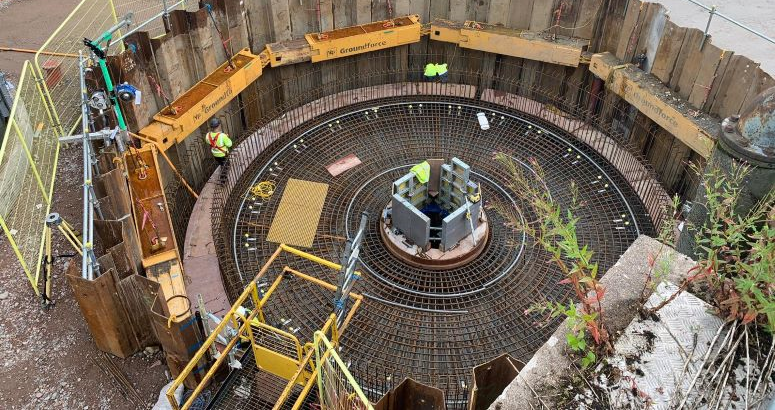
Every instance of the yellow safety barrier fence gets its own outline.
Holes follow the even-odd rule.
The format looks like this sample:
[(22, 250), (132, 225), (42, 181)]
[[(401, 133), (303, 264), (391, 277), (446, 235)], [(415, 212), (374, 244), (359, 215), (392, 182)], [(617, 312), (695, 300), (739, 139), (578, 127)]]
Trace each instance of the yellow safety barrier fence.
[[(335, 270), (341, 269), (340, 265), (285, 245), (281, 244), (262, 267), (254, 279), (243, 292), (167, 391), (166, 395), (172, 407), (177, 410), (187, 410), (202, 392), (231, 352), (239, 342), (249, 342), (255, 359), (255, 365), (262, 370), (289, 381), (274, 407), (279, 410), (291, 396), (297, 386), (302, 388), (291, 408), (299, 409), (318, 380), (319, 373), (314, 359), (321, 349), (313, 334), (309, 341), (302, 342), (295, 335), (269, 325), (266, 320), (263, 309), (271, 297), (281, 285), (286, 275), (307, 281), (333, 292), (338, 288), (334, 285), (285, 266), (266, 291), (259, 291), (259, 279), (264, 277), (275, 260), (284, 252), (292, 254)], [(237, 329), (236, 333), (219, 352), (216, 359), (184, 404), (178, 403), (174, 395), (176, 389), (189, 377), (208, 351), (213, 351), (218, 336), (223, 332), (228, 324)], [(339, 335), (344, 331), (363, 300), (363, 296), (350, 292), (349, 296), (354, 302), (339, 326), (335, 314), (331, 313), (319, 330), (314, 333), (324, 335), (330, 342), (331, 349), (338, 345)], [(247, 303), (252, 303), (252, 310), (245, 309)]]
[(320, 401), (321, 409), (328, 410), (346, 409), (351, 410), (373, 410), (373, 406), (369, 401), (337, 352), (337, 347), (321, 332), (315, 332), (314, 339), (316, 380), (318, 385), (318, 397)]
[(19, 261), (23, 270), (36, 294), (41, 294), (38, 287), (44, 242), (45, 219), (50, 210), (59, 148), (58, 138), (60, 131), (54, 118), (54, 114), (46, 102), (45, 93), (40, 79), (28, 61), (23, 66), (11, 111), (0, 149), (0, 223), (12, 249)]
[[(96, 38), (118, 21), (117, 17), (131, 11), (136, 16), (132, 27), (163, 11), (162, 1), (142, 0), (82, 0), (35, 54), (33, 62), (25, 61), (17, 86), (8, 125), (4, 132), (0, 154), (0, 225), (8, 239), (11, 248), (36, 294), (40, 294), (38, 287), (41, 269), (44, 241), (45, 219), (51, 208), (59, 151), (59, 137), (75, 133), (80, 122), (81, 102), (77, 54), (79, 50), (84, 50), (83, 38)], [(165, 32), (160, 19), (144, 26), (157, 36)], [(111, 54), (122, 50), (122, 46), (118, 44), (111, 48)], [(170, 11), (176, 2), (168, 1)]]

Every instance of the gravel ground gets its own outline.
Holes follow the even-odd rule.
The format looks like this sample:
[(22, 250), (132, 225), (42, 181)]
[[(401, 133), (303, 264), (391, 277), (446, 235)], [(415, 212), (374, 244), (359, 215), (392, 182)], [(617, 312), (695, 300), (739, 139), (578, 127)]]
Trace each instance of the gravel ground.
[[(0, 244), (0, 309), (3, 313), (0, 323), (0, 349), (5, 353), (0, 363), (0, 407), (7, 409), (128, 409), (149, 407), (156, 400), (159, 390), (166, 382), (164, 361), (161, 353), (148, 354), (141, 352), (127, 359), (110, 356), (145, 402), (139, 403), (125, 397), (114, 378), (106, 373), (98, 359), (104, 356), (96, 347), (64, 276), (65, 267), (70, 261), (65, 258), (56, 260), (53, 281), (53, 294), (57, 305), (46, 311), (41, 308), (3, 235)], [(80, 192), (81, 154), (80, 145), (62, 149), (53, 209), (80, 228), (80, 196), (71, 193)], [(56, 230), (53, 235), (55, 255), (72, 251)]]

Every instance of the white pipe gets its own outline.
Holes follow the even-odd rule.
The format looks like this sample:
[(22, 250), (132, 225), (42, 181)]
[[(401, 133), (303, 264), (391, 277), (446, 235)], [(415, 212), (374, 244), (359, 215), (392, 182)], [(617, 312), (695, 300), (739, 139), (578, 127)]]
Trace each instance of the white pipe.
[(485, 113), (480, 112), (476, 114), (480, 127), (483, 130), (487, 130), (490, 128), (489, 121)]

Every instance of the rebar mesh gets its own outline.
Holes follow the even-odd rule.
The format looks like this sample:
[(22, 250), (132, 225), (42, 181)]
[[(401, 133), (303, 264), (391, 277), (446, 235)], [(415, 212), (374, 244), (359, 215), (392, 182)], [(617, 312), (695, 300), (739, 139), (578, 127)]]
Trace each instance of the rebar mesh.
[[(520, 234), (503, 228), (501, 218), (490, 211), (494, 227), (487, 250), (471, 264), (448, 272), (428, 272), (403, 265), (382, 248), (376, 227), (378, 214), (387, 205), (390, 182), (421, 159), (459, 156), (478, 173), (474, 178), (483, 181), (484, 199), (512, 201), (517, 196), (502, 187), (505, 174), (490, 158), (496, 149), (511, 153), (520, 161), (535, 156), (548, 171), (552, 195), (562, 204), (568, 203), (567, 184), (571, 178), (579, 182), (586, 205), (580, 212), (580, 240), (593, 248), (604, 272), (640, 233), (652, 234), (668, 216), (663, 208), (678, 188), (691, 195), (692, 183), (685, 162), (655, 173), (644, 156), (660, 129), (635, 120), (628, 105), (610, 91), (591, 92), (588, 87), (549, 70), (519, 75), (530, 67), (497, 59), (494, 71), (468, 71), (457, 67), (481, 67), (483, 60), (474, 56), (456, 57), (449, 84), (425, 84), (412, 82), (420, 79), (424, 62), (438, 60), (438, 54), (405, 55), (410, 67), (402, 67), (393, 53), (379, 52), (364, 57), (311, 66), (293, 77), (263, 82), (251, 93), (243, 94), (243, 108), (226, 115), (226, 124), (248, 118), (254, 124), (251, 130), (236, 138), (240, 142), (232, 154), (226, 184), (216, 189), (212, 219), (223, 279), (230, 298), (239, 293), (272, 248), (262, 241), (282, 190), (268, 200), (256, 200), (247, 192), (257, 182), (271, 178), (280, 188), (289, 177), (329, 183), (331, 187), (312, 253), (337, 261), (345, 238), (355, 230), (356, 216), (362, 209), (372, 212), (370, 232), (363, 245), (364, 278), (354, 289), (368, 296), (342, 340), (342, 356), (370, 400), (375, 401), (406, 377), (443, 388), (450, 408), (465, 408), (469, 391), (471, 368), (506, 352), (526, 361), (552, 331), (533, 327), (533, 319), (520, 313), (533, 301), (545, 298), (559, 300), (569, 296), (567, 290), (556, 285), (560, 274), (547, 263), (547, 256)], [(329, 299), (301, 293), (298, 299), (287, 300), (294, 323), (324, 316)], [(326, 173), (324, 166), (354, 152), (364, 163), (335, 178)], [(486, 111), (493, 127), (485, 133), (477, 128), (474, 113)], [(325, 280), (334, 280), (330, 273), (303, 264), (297, 268)], [(352, 76), (331, 80), (330, 70), (353, 72)], [(527, 221), (534, 215), (515, 200)], [(647, 144), (636, 147), (629, 143), (635, 137)], [(666, 191), (658, 181), (673, 181)], [(364, 67), (386, 67), (380, 71), (365, 71)]]
[[(343, 355), (352, 362), (350, 369), (370, 399), (377, 400), (393, 382), (408, 377), (447, 390), (450, 408), (462, 407), (466, 397), (454, 398), (468, 387), (471, 368), (505, 352), (526, 361), (551, 333), (551, 329), (533, 327), (533, 318), (520, 314), (534, 301), (566, 299), (568, 289), (555, 285), (562, 277), (543, 252), (521, 234), (503, 226), (504, 220), (492, 210), (488, 214), (492, 227), (487, 248), (476, 260), (462, 267), (442, 272), (413, 268), (401, 262), (385, 249), (377, 231), (378, 217), (389, 200), (391, 182), (407, 172), (412, 165), (428, 158), (450, 158), (455, 155), (470, 165), (487, 202), (501, 201), (513, 204), (529, 222), (537, 217), (506, 188), (507, 174), (492, 159), (493, 151), (505, 151), (526, 165), (528, 157), (536, 158), (547, 171), (549, 188), (556, 202), (568, 206), (570, 199), (568, 180), (579, 183), (581, 200), (587, 204), (578, 212), (580, 241), (595, 250), (602, 271), (610, 267), (640, 232), (654, 233), (646, 210), (624, 177), (596, 151), (546, 121), (478, 100), (460, 97), (427, 95), (386, 98), (337, 109), (293, 129), (257, 156), (237, 184), (226, 207), (231, 254), (221, 256), (236, 259), (235, 270), (224, 272), (226, 283), (242, 286), (274, 249), (264, 241), (282, 192), (267, 200), (253, 198), (247, 189), (260, 181), (272, 180), (281, 188), (289, 177), (330, 184), (328, 195), (312, 253), (336, 260), (345, 239), (353, 233), (361, 210), (373, 215), (361, 253), (364, 276), (354, 289), (368, 298), (342, 339)], [(297, 324), (318, 317), (320, 306), (330, 306), (330, 299), (306, 293), (287, 301), (293, 307), (290, 318)], [(353, 152), (364, 164), (332, 178), (325, 166)], [(333, 281), (332, 272), (306, 263), (299, 269), (322, 279)], [(476, 123), (477, 112), (486, 112), (492, 128), (483, 132)]]

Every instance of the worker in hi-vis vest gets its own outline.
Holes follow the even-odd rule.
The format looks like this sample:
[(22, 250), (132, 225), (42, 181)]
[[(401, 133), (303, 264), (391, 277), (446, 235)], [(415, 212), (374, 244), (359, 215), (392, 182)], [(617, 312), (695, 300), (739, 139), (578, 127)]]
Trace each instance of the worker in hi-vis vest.
[(210, 119), (209, 124), (211, 131), (206, 134), (205, 140), (211, 149), (211, 153), (217, 162), (221, 167), (220, 180), (222, 183), (226, 178), (226, 173), (228, 154), (229, 149), (232, 147), (232, 142), (228, 135), (222, 132), (220, 119), (214, 117)]
[(414, 174), (420, 183), (428, 183), (430, 176), (430, 164), (426, 161), (422, 161), (424, 162), (414, 165), (409, 171)]
[(437, 71), (437, 67), (436, 64), (432, 63), (428, 63), (425, 67), (424, 73), (424, 77), (425, 81), (435, 81), (437, 74), (436, 69)]
[(440, 79), (442, 83), (447, 83), (448, 81), (448, 74), (447, 63), (442, 63), (444, 64), (436, 64), (436, 73)]

